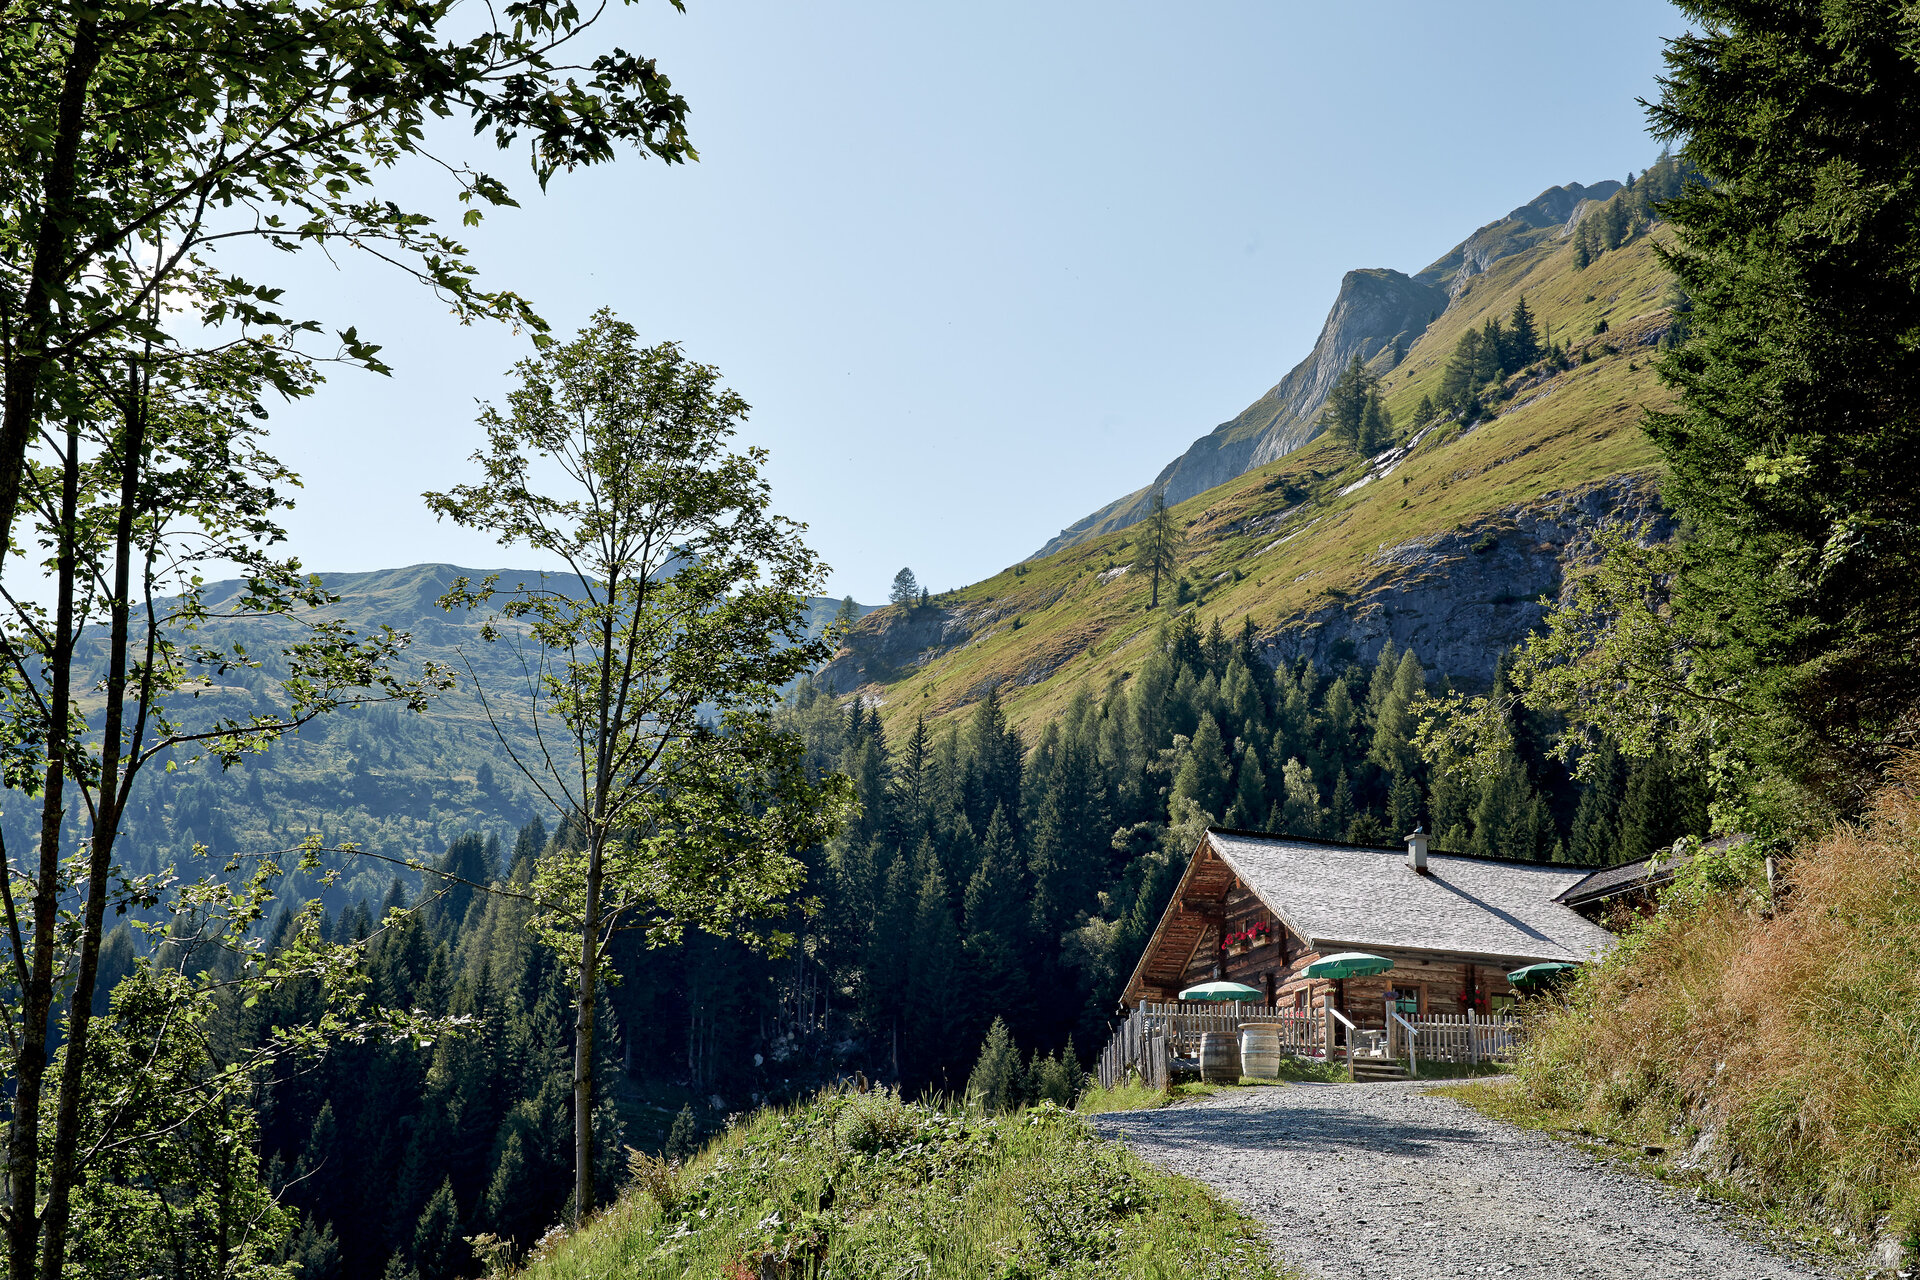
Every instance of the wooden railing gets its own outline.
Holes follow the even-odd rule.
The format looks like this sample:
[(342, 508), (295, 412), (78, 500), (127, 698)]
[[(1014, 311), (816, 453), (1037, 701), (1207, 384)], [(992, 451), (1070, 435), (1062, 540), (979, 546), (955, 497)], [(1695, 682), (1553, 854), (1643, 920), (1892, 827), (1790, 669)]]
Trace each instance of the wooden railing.
[(1387, 1055), (1436, 1062), (1469, 1064), (1511, 1059), (1519, 1038), (1522, 1020), (1516, 1015), (1488, 1015), (1469, 1010), (1462, 1014), (1431, 1014), (1424, 1017), (1388, 1019)]
[[(1328, 1038), (1333, 1040), (1336, 1053), (1352, 1059), (1359, 1036), (1346, 1018), (1334, 1010), (1318, 1015), (1295, 1009), (1246, 1004), (1143, 1003), (1130, 1012), (1100, 1056), (1096, 1072), (1102, 1087), (1112, 1088), (1134, 1077), (1153, 1087), (1166, 1087), (1175, 1060), (1197, 1061), (1201, 1034), (1208, 1032), (1237, 1033), (1243, 1024), (1254, 1021), (1278, 1025), (1281, 1051), (1299, 1057), (1326, 1060)], [(1374, 1038), (1375, 1052), (1384, 1047), (1387, 1056), (1419, 1062), (1473, 1064), (1512, 1058), (1522, 1023), (1516, 1015), (1490, 1015), (1474, 1012), (1408, 1017), (1390, 1010), (1383, 1042)]]
[(1252, 1004), (1141, 1003), (1117, 1029), (1099, 1059), (1097, 1073), (1103, 1087), (1112, 1088), (1133, 1076), (1154, 1087), (1164, 1087), (1174, 1059), (1197, 1060), (1201, 1035), (1210, 1032), (1237, 1033), (1245, 1022), (1260, 1022), (1278, 1026), (1281, 1051), (1298, 1056), (1324, 1057), (1322, 1021), (1301, 1010)]

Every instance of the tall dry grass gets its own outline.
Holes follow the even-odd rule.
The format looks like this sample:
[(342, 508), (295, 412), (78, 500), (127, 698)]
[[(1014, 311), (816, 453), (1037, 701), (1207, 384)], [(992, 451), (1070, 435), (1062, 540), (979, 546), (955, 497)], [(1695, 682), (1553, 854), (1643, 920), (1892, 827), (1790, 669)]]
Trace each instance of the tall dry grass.
[(1682, 1159), (1771, 1202), (1865, 1232), (1888, 1225), (1910, 1240), (1920, 1224), (1920, 761), (1909, 761), (1887, 782), (1861, 825), (1840, 827), (1791, 861), (1784, 898), (1772, 911), (1752, 881), (1697, 894), (1640, 924), (1613, 956), (1584, 976), (1566, 1007), (1541, 1017), (1521, 1060), (1522, 1083), (1535, 1105), (1577, 1113), (1596, 1129), (1640, 1141), (1688, 1144)]

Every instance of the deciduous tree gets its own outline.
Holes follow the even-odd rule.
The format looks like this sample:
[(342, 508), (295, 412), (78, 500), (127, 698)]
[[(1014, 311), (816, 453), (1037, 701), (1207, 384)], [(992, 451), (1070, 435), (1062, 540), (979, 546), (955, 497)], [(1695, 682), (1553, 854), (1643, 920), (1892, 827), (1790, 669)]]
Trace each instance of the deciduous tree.
[[(782, 907), (805, 873), (797, 854), (834, 832), (848, 811), (850, 788), (841, 774), (810, 780), (796, 739), (774, 728), (770, 713), (781, 687), (828, 656), (823, 640), (807, 638), (805, 605), (825, 570), (801, 539), (802, 527), (771, 512), (763, 449), (732, 451), (728, 444), (748, 408), (711, 367), (689, 361), (674, 343), (642, 346), (634, 329), (603, 309), (577, 337), (519, 362), (505, 410), (487, 406), (480, 417), (487, 443), (473, 456), (483, 478), (426, 498), (438, 515), (560, 560), (569, 574), (531, 583), (459, 582), (442, 604), (498, 609), (487, 635), (524, 641), (529, 679), (519, 692), (480, 689), (498, 728), (512, 715), (526, 716), (539, 747), (531, 754), (501, 733), (502, 749), (576, 836), (541, 859), (530, 890), (542, 908), (534, 923), (572, 963), (575, 996), (574, 1137), (575, 1214), (594, 1208), (597, 997), (614, 933), (639, 929), (651, 944), (677, 940), (691, 927), (779, 947), (789, 936), (758, 925)], [(541, 487), (549, 474), (565, 482), (559, 493)]]

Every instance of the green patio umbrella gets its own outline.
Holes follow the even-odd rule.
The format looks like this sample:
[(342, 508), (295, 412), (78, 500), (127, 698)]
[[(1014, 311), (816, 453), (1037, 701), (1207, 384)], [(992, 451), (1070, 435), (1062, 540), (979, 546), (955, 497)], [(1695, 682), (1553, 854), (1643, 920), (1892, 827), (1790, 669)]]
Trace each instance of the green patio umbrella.
[(1507, 979), (1512, 985), (1524, 987), (1544, 983), (1561, 977), (1578, 969), (1578, 964), (1560, 962), (1543, 962), (1521, 968), (1506, 974)]
[(1358, 952), (1343, 952), (1322, 958), (1307, 967), (1306, 974), (1309, 978), (1336, 979), (1371, 976), (1387, 972), (1394, 967), (1392, 961), (1380, 956)]
[(1224, 1002), (1233, 1001), (1243, 1002), (1258, 1001), (1265, 997), (1262, 991), (1243, 984), (1225, 981), (1212, 981), (1184, 989), (1179, 994), (1179, 1000)]

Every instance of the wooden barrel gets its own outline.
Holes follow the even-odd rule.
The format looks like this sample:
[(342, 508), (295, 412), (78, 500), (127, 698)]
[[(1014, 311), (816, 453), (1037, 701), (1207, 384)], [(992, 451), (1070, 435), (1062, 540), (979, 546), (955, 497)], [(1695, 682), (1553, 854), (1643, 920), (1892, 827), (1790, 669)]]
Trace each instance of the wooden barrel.
[(1206, 1081), (1234, 1083), (1241, 1075), (1239, 1048), (1236, 1035), (1230, 1032), (1203, 1032), (1200, 1039), (1199, 1060), (1202, 1079)]
[(1271, 1023), (1243, 1023), (1240, 1036), (1241, 1070), (1245, 1076), (1270, 1080), (1279, 1078), (1281, 1054), (1281, 1037), (1279, 1025)]

